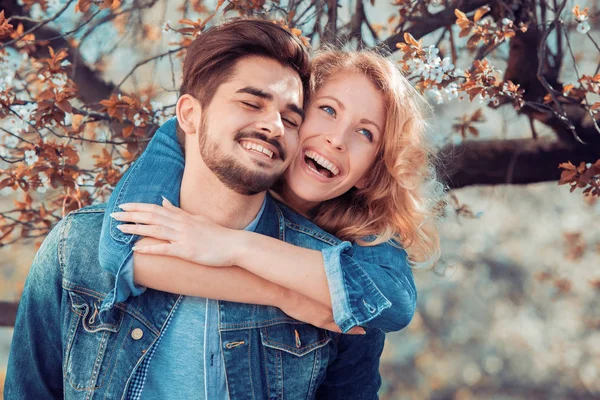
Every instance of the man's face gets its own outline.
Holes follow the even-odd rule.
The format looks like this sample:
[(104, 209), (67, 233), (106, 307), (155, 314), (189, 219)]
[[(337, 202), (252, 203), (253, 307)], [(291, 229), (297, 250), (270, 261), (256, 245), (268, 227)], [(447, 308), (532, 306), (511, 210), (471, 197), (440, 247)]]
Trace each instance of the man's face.
[(283, 66), (274, 60), (261, 57), (249, 57), (239, 60), (230, 79), (218, 88), (209, 106), (203, 111), (199, 139), (200, 154), (205, 164), (226, 186), (238, 193), (245, 195), (252, 195), (267, 190), (283, 173), (297, 152), (298, 144), (298, 130), (303, 118), (302, 104), (303, 98), (301, 78), (291, 67)]

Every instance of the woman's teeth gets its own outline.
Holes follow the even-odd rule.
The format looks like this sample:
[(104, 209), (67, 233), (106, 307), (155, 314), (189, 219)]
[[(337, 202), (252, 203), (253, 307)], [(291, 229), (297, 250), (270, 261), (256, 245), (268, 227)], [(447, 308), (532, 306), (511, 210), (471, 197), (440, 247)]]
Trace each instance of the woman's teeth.
[[(334, 164), (317, 153), (311, 150), (306, 150), (304, 156), (314, 161), (316, 165), (328, 170), (332, 175), (327, 177), (333, 177), (338, 175), (340, 171)], [(320, 171), (315, 171), (322, 175), (323, 175)], [(313, 170), (313, 168), (308, 164)]]
[(274, 152), (255, 143), (251, 142), (241, 142), (242, 147), (249, 150), (253, 150), (257, 152), (262, 153), (266, 155), (270, 158), (273, 158)]

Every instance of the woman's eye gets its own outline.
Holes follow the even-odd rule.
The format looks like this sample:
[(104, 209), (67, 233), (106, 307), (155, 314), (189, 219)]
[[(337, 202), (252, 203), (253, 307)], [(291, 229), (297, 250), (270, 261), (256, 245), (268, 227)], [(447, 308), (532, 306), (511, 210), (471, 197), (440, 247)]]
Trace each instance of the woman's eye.
[(336, 116), (336, 110), (329, 106), (322, 106), (319, 108), (323, 110), (327, 113), (334, 117)]
[(369, 141), (370, 142), (374, 141), (373, 140), (373, 135), (369, 130), (365, 129), (360, 129), (359, 132), (360, 133), (366, 137)]

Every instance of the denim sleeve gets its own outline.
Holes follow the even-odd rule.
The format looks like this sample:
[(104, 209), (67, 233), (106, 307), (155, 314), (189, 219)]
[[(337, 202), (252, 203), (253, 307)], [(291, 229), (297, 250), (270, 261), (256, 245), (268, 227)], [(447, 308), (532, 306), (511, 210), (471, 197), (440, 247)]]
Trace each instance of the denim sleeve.
[(65, 302), (62, 289), (62, 267), (59, 261), (59, 249), (61, 238), (66, 223), (64, 219), (49, 233), (36, 255), (29, 272), (19, 305), (10, 352), (4, 387), (4, 400), (14, 400), (30, 398), (35, 399), (63, 398), (63, 359), (61, 338), (67, 334), (62, 331), (63, 318), (62, 309)]
[(378, 392), (381, 385), (381, 377), (379, 371), (380, 358), (384, 347), (385, 335), (381, 330), (368, 328), (365, 335), (340, 335), (337, 347), (338, 351), (336, 358), (329, 364), (326, 373), (325, 379), (317, 389), (315, 399), (320, 400), (352, 399), (361, 400), (371, 400), (378, 399)]
[(322, 250), (324, 264), (331, 296), (333, 313), (335, 321), (342, 331), (346, 332), (354, 326), (362, 326), (379, 329), (386, 333), (400, 330), (410, 323), (416, 307), (416, 289), (405, 251), (386, 243), (374, 246), (361, 246), (357, 244), (352, 245), (348, 242), (344, 242), (339, 245)]
[(162, 195), (178, 207), (179, 196), (184, 167), (184, 158), (183, 151), (177, 139), (176, 130), (176, 117), (162, 125), (139, 158), (126, 173), (119, 182), (108, 201), (103, 221), (99, 250), (99, 258), (102, 268), (115, 276), (115, 287), (106, 297), (101, 307), (101, 312), (110, 309), (114, 303), (124, 301), (129, 297), (141, 294), (146, 289), (135, 284), (133, 280), (133, 254), (132, 247), (140, 236), (123, 233), (116, 226), (123, 223), (110, 218), (111, 213), (121, 211), (119, 206), (124, 203), (136, 202), (156, 204), (162, 204)]

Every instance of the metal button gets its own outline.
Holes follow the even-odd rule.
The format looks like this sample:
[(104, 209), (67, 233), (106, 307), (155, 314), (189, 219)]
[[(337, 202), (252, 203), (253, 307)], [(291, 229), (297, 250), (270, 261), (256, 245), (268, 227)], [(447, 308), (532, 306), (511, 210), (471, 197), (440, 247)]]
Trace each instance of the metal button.
[(142, 338), (143, 337), (143, 333), (142, 329), (138, 328), (136, 328), (131, 332), (131, 336), (134, 340), (138, 340)]

